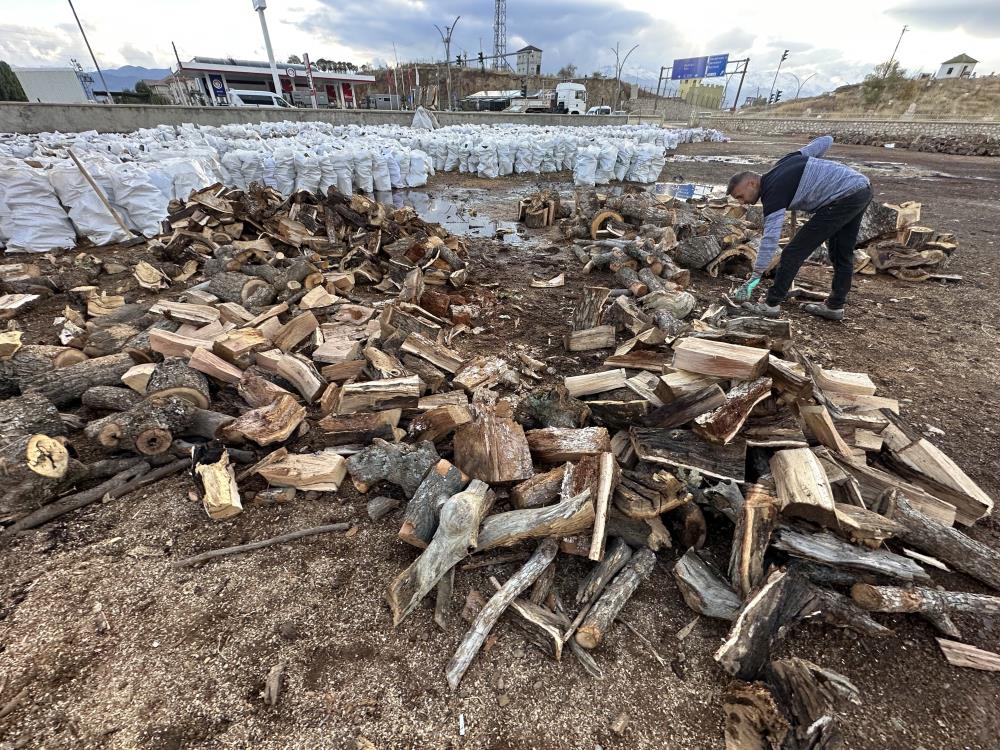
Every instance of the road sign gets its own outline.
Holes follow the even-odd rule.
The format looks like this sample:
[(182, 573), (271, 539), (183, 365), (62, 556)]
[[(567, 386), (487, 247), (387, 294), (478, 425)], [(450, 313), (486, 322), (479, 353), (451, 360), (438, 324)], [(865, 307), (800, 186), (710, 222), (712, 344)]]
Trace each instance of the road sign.
[(679, 59), (674, 59), (671, 74), (671, 80), (679, 80), (721, 76), (725, 74), (726, 67), (728, 63), (728, 54)]

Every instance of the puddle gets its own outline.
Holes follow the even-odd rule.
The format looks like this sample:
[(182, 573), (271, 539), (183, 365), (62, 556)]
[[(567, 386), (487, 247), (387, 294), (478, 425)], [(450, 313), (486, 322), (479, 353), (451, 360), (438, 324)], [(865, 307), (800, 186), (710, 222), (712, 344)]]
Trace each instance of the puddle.
[(408, 189), (395, 191), (391, 193), (377, 192), (375, 198), (382, 203), (397, 209), (406, 206), (414, 208), (420, 217), (426, 221), (439, 224), (450, 233), (460, 236), (500, 239), (511, 245), (520, 245), (526, 242), (527, 238), (520, 234), (521, 226), (515, 221), (493, 219), (479, 208), (472, 212), (462, 203), (432, 192)]

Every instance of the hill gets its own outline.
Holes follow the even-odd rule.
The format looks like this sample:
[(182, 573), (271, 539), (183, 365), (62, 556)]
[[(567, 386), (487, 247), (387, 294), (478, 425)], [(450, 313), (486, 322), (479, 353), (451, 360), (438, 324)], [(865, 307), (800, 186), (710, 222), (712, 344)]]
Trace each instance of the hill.
[[(138, 66), (127, 65), (117, 68), (103, 69), (103, 74), (109, 88), (114, 91), (132, 90), (137, 82), (144, 79), (153, 80), (161, 79), (170, 74), (170, 68), (157, 69)], [(100, 87), (100, 79), (95, 71), (90, 71), (96, 86)]]
[[(820, 96), (800, 99), (767, 108), (767, 116), (800, 116), (833, 115), (854, 116), (860, 115), (891, 116), (909, 115), (918, 118), (995, 119), (1000, 117), (1000, 76), (988, 76), (971, 79), (906, 79), (883, 95), (874, 105), (866, 104), (864, 83), (844, 86)], [(754, 110), (744, 110), (749, 114)]]

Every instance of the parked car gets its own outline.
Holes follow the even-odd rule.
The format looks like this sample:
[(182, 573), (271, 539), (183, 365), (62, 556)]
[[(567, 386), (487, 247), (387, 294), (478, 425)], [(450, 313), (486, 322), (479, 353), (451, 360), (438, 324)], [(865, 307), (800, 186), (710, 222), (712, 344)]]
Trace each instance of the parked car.
[(588, 109), (586, 113), (588, 115), (610, 115), (612, 111), (611, 106), (595, 106)]
[(231, 106), (238, 107), (279, 108), (291, 108), (292, 106), (284, 98), (270, 91), (246, 90), (241, 90), (229, 89), (227, 93)]

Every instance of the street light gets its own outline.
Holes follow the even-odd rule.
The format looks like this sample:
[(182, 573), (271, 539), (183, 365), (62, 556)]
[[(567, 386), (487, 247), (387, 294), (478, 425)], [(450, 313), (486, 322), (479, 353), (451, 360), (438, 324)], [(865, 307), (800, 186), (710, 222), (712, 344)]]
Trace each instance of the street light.
[(620, 43), (616, 43), (616, 47), (611, 49), (616, 58), (616, 93), (614, 110), (617, 111), (619, 107), (621, 80), (620, 81), (622, 71), (629, 57), (639, 45), (634, 45), (625, 56), (625, 58), (619, 62), (619, 57), (620, 53), (619, 49)]
[(791, 75), (796, 80), (797, 84), (797, 89), (796, 94), (794, 98), (797, 99), (801, 90), (801, 89), (806, 82), (816, 75), (816, 73), (811, 74), (800, 82), (799, 78), (794, 73), (788, 72), (788, 75)]
[(275, 93), (279, 97), (283, 96), (282, 89), (278, 72), (268, 31), (264, 12), (267, 6), (266, 0), (252, 0), (253, 9), (258, 13), (270, 66)]
[(444, 33), (435, 23), (435, 27), (438, 31), (441, 37), (445, 47), (445, 54), (447, 78), (448, 111), (450, 111), (452, 107), (451, 69), (450, 68), (450, 47), (453, 31), (460, 17), (458, 15), (450, 27), (446, 26)]

